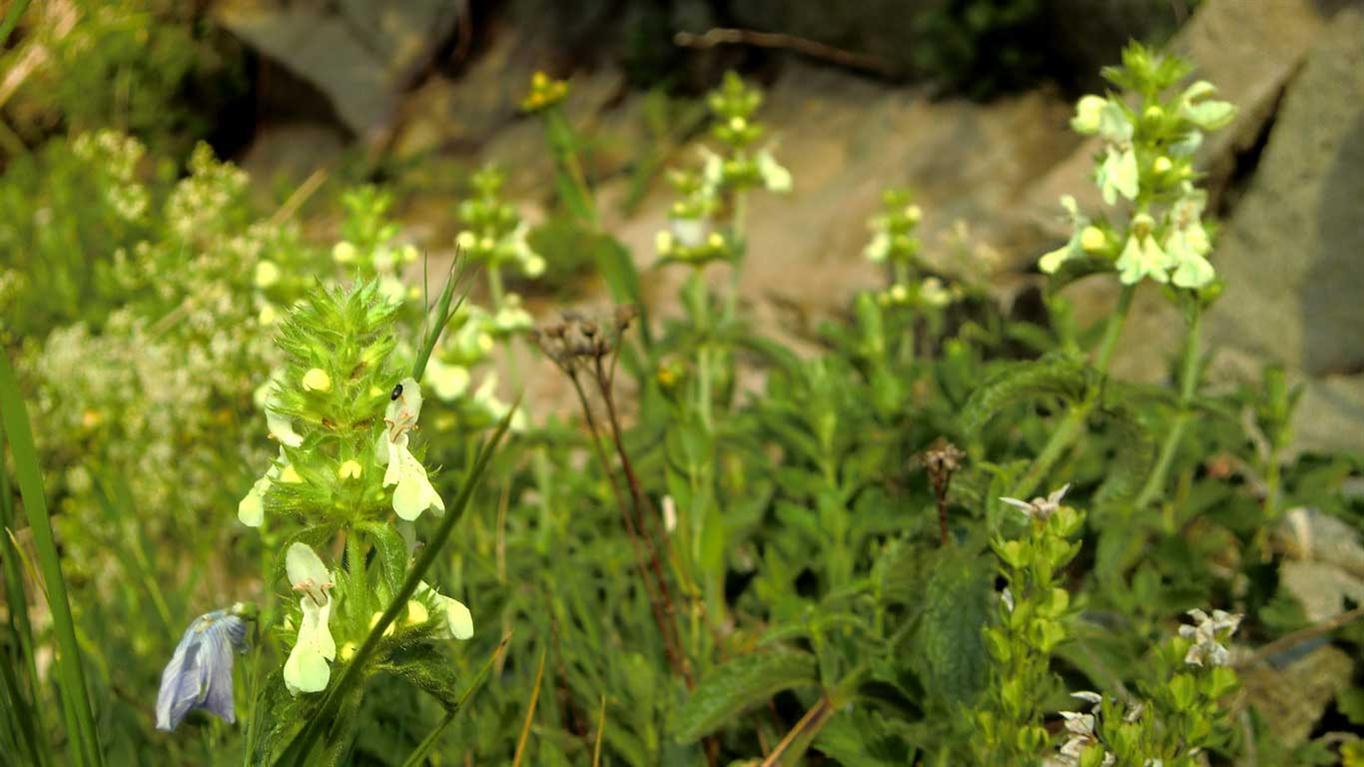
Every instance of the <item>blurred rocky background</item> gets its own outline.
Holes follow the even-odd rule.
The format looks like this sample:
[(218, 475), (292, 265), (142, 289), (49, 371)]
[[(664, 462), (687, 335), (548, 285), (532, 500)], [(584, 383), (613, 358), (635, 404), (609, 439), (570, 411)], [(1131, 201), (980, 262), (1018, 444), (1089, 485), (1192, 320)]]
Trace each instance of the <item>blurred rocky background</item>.
[[(754, 200), (743, 292), (767, 328), (795, 336), (818, 319), (846, 311), (853, 292), (878, 283), (879, 272), (861, 257), (868, 218), (885, 186), (909, 185), (923, 208), (925, 249), (950, 270), (955, 259), (989, 263), (1000, 297), (1021, 313), (1039, 311), (1036, 258), (1064, 238), (1058, 195), (1092, 190), (1087, 177), (1095, 148), (1067, 130), (1074, 98), (1101, 85), (1096, 75), (1129, 38), (1168, 43), (1242, 108), (1235, 124), (1203, 148), (1222, 234), (1214, 262), (1230, 287), (1207, 323), (1214, 379), (1229, 385), (1257, 378), (1264, 362), (1282, 361), (1306, 386), (1296, 426), (1300, 448), (1364, 448), (1364, 3), (1353, 0), (868, 0), (852, 4), (789, 0), (506, 0), (207, 0), (170, 6), (221, 58), (187, 68), (176, 86), (200, 135), (248, 169), (267, 198), (321, 174), (335, 181), (381, 180), (398, 189), (404, 222), (431, 255), (449, 254), (457, 226), (452, 213), (471, 170), (494, 159), (510, 171), (510, 190), (536, 222), (552, 216), (551, 166), (539, 125), (518, 110), (532, 72), (541, 69), (570, 81), (569, 118), (593, 139), (587, 172), (600, 192), (608, 228), (633, 250), (657, 306), (673, 301), (675, 285), (652, 269), (654, 233), (663, 227), (669, 197), (660, 169), (692, 158), (702, 111), (696, 98), (733, 67), (769, 90), (763, 115), (796, 182), (791, 196)], [(1155, 292), (1148, 292), (1128, 328), (1117, 365), (1119, 375), (1151, 379), (1167, 376), (1181, 324)], [(566, 275), (556, 294), (532, 303), (540, 310), (601, 297), (587, 270), (560, 263)], [(1112, 306), (1105, 279), (1068, 288), (1082, 316), (1094, 318)], [(27, 103), (12, 71), (0, 85), (0, 101), (13, 118)], [(90, 12), (85, 4), (52, 0), (50, 14)], [(706, 33), (719, 28), (739, 42), (716, 42)]]

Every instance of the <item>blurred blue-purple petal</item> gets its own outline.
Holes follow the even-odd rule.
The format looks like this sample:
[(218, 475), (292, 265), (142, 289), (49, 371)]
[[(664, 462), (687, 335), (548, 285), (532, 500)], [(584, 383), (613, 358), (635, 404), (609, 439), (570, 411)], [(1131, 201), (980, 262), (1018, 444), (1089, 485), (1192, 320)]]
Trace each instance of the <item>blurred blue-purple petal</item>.
[(174, 731), (191, 709), (203, 708), (229, 723), (235, 722), (232, 672), (235, 652), (245, 650), (246, 625), (242, 618), (226, 610), (218, 610), (199, 617), (187, 629), (163, 673), (156, 706), (157, 728), (166, 731)]

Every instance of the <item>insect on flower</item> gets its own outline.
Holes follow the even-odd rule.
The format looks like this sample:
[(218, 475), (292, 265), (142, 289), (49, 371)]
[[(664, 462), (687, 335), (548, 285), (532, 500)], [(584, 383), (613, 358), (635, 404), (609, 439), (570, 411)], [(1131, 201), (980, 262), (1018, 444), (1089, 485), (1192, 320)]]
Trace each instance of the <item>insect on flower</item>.
[(384, 486), (396, 485), (393, 496), (393, 509), (402, 520), (414, 521), (426, 510), (433, 507), (440, 512), (445, 508), (443, 500), (431, 485), (425, 468), (411, 452), (408, 446), (410, 433), (416, 427), (422, 404), (422, 396), (419, 384), (413, 378), (407, 378), (394, 387), (384, 420), (388, 427), (376, 448), (376, 460), (387, 467), (383, 481)]
[(249, 605), (238, 604), (229, 609), (221, 609), (199, 616), (187, 628), (163, 672), (156, 707), (156, 727), (164, 731), (174, 731), (192, 709), (203, 708), (229, 723), (235, 722), (232, 672), (235, 652), (246, 652), (246, 621), (254, 611)]

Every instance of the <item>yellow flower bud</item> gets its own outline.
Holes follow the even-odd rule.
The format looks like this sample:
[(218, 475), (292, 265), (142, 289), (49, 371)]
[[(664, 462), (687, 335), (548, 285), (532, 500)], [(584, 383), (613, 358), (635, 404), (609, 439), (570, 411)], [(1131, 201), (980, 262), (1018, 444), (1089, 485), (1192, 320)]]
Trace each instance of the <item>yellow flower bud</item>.
[(292, 464), (285, 466), (281, 473), (279, 478), (282, 483), (297, 484), (303, 482), (302, 478)]
[(333, 259), (338, 263), (345, 264), (354, 262), (358, 256), (357, 250), (353, 244), (347, 241), (343, 241), (336, 244), (332, 251)]
[(352, 459), (342, 463), (338, 470), (338, 477), (343, 480), (358, 479), (362, 473), (362, 466), (356, 461)]
[(407, 625), (418, 625), (426, 623), (429, 619), (429, 614), (427, 609), (423, 603), (417, 600), (412, 600), (408, 602), (408, 614), (406, 619)]
[(278, 320), (278, 312), (273, 304), (267, 303), (262, 306), (258, 316), (258, 323), (262, 326), (267, 326), (272, 325)]
[(919, 223), (922, 215), (921, 208), (915, 204), (911, 204), (904, 210), (905, 217), (910, 223), (915, 224)]
[(342, 645), (338, 654), (341, 661), (348, 661), (352, 659), (357, 651), (357, 647), (355, 643), (350, 640)]
[[(382, 612), (376, 611), (373, 614), (369, 622), (369, 628), (372, 629), (377, 625), (382, 616)], [(395, 628), (394, 624), (390, 623), (383, 633), (383, 636), (391, 636)]]
[(319, 368), (311, 368), (302, 376), (302, 384), (305, 390), (312, 391), (326, 392), (330, 390), (332, 385), (331, 379), (329, 375), (326, 371)]
[(1151, 121), (1158, 120), (1165, 116), (1163, 111), (1158, 105), (1152, 105), (1145, 110), (1144, 114), (1144, 118)]
[(1081, 234), (1080, 243), (1083, 250), (1088, 253), (1094, 253), (1103, 249), (1107, 243), (1107, 238), (1104, 232), (1097, 227), (1092, 225), (1085, 227)]
[(1153, 164), (1153, 171), (1157, 174), (1163, 174), (1167, 173), (1172, 169), (1173, 165), (1172, 161), (1167, 156), (1161, 156), (1156, 159)]
[(657, 252), (661, 255), (667, 255), (673, 250), (674, 242), (674, 236), (669, 230), (660, 230), (655, 237), (655, 247)]
[(707, 243), (711, 248), (718, 249), (722, 248), (724, 245), (724, 239), (718, 232), (711, 232), (707, 239)]
[(743, 132), (747, 127), (747, 123), (744, 117), (736, 116), (730, 119), (729, 126), (734, 132)]

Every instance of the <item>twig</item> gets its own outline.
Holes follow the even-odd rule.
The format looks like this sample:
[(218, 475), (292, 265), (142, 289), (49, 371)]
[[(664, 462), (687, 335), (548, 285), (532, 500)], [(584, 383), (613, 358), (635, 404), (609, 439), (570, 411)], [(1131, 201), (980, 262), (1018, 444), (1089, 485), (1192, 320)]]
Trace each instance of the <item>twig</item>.
[(268, 220), (269, 226), (276, 226), (291, 218), (296, 211), (308, 200), (327, 179), (329, 172), (326, 168), (318, 168), (303, 181), (290, 195)]
[(885, 76), (895, 76), (897, 73), (892, 66), (879, 57), (849, 51), (812, 40), (787, 34), (734, 28), (713, 28), (700, 35), (681, 31), (674, 35), (674, 43), (681, 47), (700, 49), (710, 48), (725, 44), (737, 44), (765, 48), (790, 50), (809, 57), (827, 61), (840, 65)]
[(1255, 665), (1271, 656), (1307, 641), (1334, 631), (1364, 616), (1364, 606), (1361, 606), (1314, 625), (1287, 634), (1263, 646), (1248, 658), (1235, 664), (1239, 667), (1247, 667)]
[(524, 756), (535, 712), (537, 707), (542, 683), (548, 648), (542, 649), (531, 698), (529, 702), (515, 752), (512, 767), (519, 767)]
[(804, 735), (817, 733), (824, 725), (833, 711), (826, 696), (822, 696), (792, 728), (763, 761), (760, 767), (775, 767), (793, 743), (800, 737)]
[(606, 697), (603, 693), (600, 704), (598, 722), (593, 751), (592, 767), (600, 767), (601, 759), (601, 753), (604, 731), (606, 720)]

